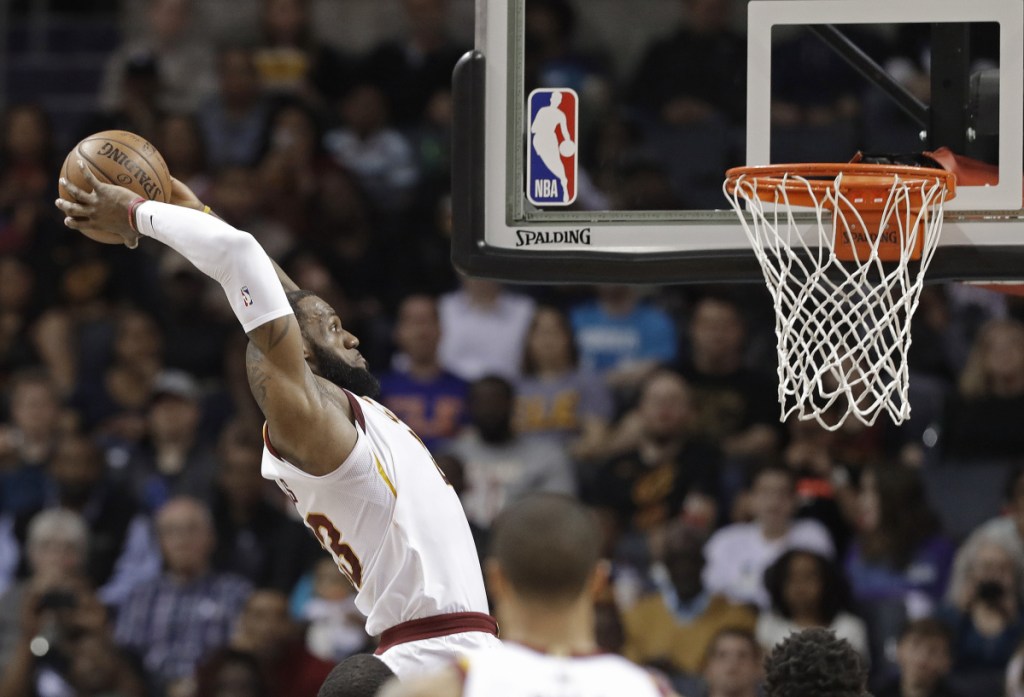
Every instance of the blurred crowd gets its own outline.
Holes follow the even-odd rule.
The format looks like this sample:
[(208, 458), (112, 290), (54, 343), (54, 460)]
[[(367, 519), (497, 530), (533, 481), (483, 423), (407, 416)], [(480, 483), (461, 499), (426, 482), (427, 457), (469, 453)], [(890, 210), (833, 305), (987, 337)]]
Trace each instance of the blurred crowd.
[[(150, 0), (143, 27), (110, 54), (95, 112), (58, 143), (53, 115), (34, 103), (9, 106), (0, 129), (0, 697), (308, 697), (339, 659), (375, 647), (353, 602), (353, 591), (277, 490), (260, 477), (262, 419), (245, 382), (245, 340), (217, 286), (172, 252), (151, 243), (135, 251), (92, 243), (66, 230), (52, 204), (59, 161), (79, 136), (110, 127), (138, 132), (159, 146), (172, 171), (228, 222), (253, 234), (299, 284), (333, 304), (382, 383), (381, 401), (418, 432), (459, 494), (481, 550), (492, 522), (508, 501), (537, 490), (573, 493), (599, 513), (615, 581), (598, 609), (601, 646), (664, 673), (684, 695), (756, 696), (763, 654), (795, 628), (829, 626), (863, 653), (878, 696), (1024, 694), (1024, 474), (1024, 304), (1014, 297), (962, 285), (926, 287), (913, 324), (910, 422), (825, 430), (813, 422), (779, 421), (773, 310), (763, 286), (515, 287), (458, 276), (449, 263), (451, 70), (466, 48), (449, 35), (446, 0), (403, 0), (405, 33), (359, 54), (318, 41), (306, 0), (263, 0), (261, 40), (225, 46), (196, 41), (186, 0)], [(679, 203), (673, 179), (640, 155), (652, 132), (676, 134), (740, 118), (745, 45), (719, 0), (682, 0), (677, 33), (650, 46), (631, 82), (621, 86), (599, 54), (575, 50), (576, 5), (563, 0), (527, 0), (528, 83), (573, 86), (590, 105), (622, 101), (632, 109), (589, 122), (601, 109), (582, 110), (581, 143), (593, 163), (579, 204), (625, 208)], [(857, 101), (808, 86), (774, 108), (777, 121), (819, 124), (853, 117)], [(721, 74), (677, 70), (689, 50), (719, 55)], [(913, 57), (903, 59), (906, 82), (924, 90)]]

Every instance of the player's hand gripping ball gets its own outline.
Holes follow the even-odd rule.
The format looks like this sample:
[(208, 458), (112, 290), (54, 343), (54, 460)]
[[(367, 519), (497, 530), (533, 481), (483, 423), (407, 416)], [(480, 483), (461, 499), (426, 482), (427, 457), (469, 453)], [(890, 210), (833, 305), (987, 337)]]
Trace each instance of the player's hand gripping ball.
[[(77, 160), (82, 160), (99, 181), (122, 186), (149, 200), (170, 202), (172, 191), (172, 179), (164, 159), (156, 148), (145, 139), (128, 131), (110, 130), (93, 134), (80, 141), (68, 154), (63, 164), (59, 175), (86, 192), (92, 192), (92, 187), (85, 178)], [(99, 242), (110, 244), (124, 244), (123, 236), (93, 228), (80, 230), (83, 234)], [(67, 189), (58, 183), (59, 194), (62, 199), (75, 201)]]

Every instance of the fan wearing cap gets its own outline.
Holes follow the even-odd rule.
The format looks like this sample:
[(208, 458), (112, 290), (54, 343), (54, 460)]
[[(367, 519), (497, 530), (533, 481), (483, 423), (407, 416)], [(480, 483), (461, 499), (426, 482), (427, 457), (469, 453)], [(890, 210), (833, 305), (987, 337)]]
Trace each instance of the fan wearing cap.
[(146, 411), (146, 438), (133, 452), (125, 469), (137, 498), (146, 510), (155, 511), (173, 496), (186, 495), (208, 501), (212, 490), (216, 464), (213, 450), (199, 438), (201, 392), (193, 377), (184, 371), (167, 370), (158, 375), (155, 382), (150, 403)]
[(57, 199), (68, 227), (86, 232), (115, 233), (132, 249), (146, 236), (171, 247), (220, 284), (249, 341), (246, 363), (249, 386), (265, 417), (262, 474), (276, 483), (296, 507), (303, 520), (357, 590), (355, 605), (367, 615), (366, 632), (381, 637), (376, 655), (402, 679), (443, 665), (459, 652), (496, 645), (497, 623), (487, 612), (487, 600), (475, 544), (458, 496), (416, 433), (374, 399), (380, 389), (358, 349), (360, 340), (345, 329), (337, 312), (320, 297), (296, 287), (251, 235), (201, 211), (203, 206), (182, 183), (174, 181), (173, 199), (178, 205), (142, 200), (125, 188), (99, 182), (83, 164), (79, 164), (92, 192), (61, 182), (74, 200)]

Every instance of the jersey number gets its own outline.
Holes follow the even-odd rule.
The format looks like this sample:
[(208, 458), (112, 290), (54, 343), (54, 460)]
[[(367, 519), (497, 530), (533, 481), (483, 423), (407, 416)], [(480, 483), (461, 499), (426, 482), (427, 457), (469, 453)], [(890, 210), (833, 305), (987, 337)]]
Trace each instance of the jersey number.
[(333, 553), (340, 570), (349, 580), (357, 590), (361, 587), (362, 573), (361, 563), (351, 547), (341, 541), (341, 534), (331, 520), (321, 513), (311, 513), (306, 516), (306, 522), (314, 532), (323, 548)]

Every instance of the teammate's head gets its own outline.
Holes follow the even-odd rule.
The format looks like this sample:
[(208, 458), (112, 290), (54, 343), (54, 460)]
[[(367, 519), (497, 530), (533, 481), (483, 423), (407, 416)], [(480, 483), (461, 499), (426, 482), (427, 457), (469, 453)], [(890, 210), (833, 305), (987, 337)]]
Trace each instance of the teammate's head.
[(774, 648), (765, 661), (765, 697), (866, 697), (866, 670), (859, 654), (847, 641), (838, 638), (830, 629), (814, 628), (791, 634)]
[(487, 568), (488, 581), (492, 592), (499, 605), (504, 597), (513, 596), (521, 600), (546, 606), (568, 605), (594, 589), (594, 582), (598, 575), (603, 579), (599, 566), (602, 539), (596, 518), (589, 509), (567, 496), (555, 494), (534, 494), (509, 506), (498, 516), (493, 526)]
[(287, 296), (298, 321), (306, 349), (306, 359), (313, 373), (358, 395), (376, 397), (379, 393), (379, 383), (369, 371), (367, 362), (358, 351), (359, 339), (342, 328), (341, 319), (332, 307), (321, 298), (310, 291), (291, 291)]
[(318, 692), (318, 697), (374, 697), (385, 683), (394, 676), (393, 671), (381, 660), (370, 654), (355, 654), (342, 661), (332, 670)]

